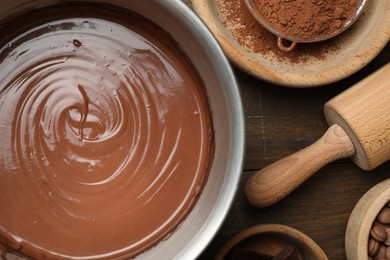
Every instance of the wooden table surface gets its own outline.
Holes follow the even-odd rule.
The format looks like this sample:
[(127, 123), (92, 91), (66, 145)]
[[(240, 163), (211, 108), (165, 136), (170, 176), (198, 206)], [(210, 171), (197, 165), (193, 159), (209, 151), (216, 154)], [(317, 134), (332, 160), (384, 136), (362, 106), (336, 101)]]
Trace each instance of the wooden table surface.
[(225, 221), (213, 240), (198, 259), (213, 259), (222, 246), (233, 236), (243, 230), (259, 224), (272, 223), (288, 225), (301, 231), (313, 239), (324, 251), (330, 260), (345, 259), (344, 239), (346, 227), (351, 211), (363, 194), (376, 184), (390, 177), (390, 161), (370, 172), (359, 169), (350, 159), (339, 160), (325, 167), (283, 200), (274, 205), (264, 208), (256, 208), (250, 205), (244, 195), (243, 188), (245, 183), (252, 174), (273, 162), (299, 150), (315, 142), (328, 128), (323, 113), (323, 105), (330, 99), (390, 61), (390, 43), (382, 52), (366, 67), (352, 76), (333, 84), (321, 87), (303, 89), (282, 87), (270, 84), (253, 77), (234, 67), (241, 94), (245, 113), (246, 127), (246, 150), (244, 166), (241, 178), (241, 183), (233, 204)]

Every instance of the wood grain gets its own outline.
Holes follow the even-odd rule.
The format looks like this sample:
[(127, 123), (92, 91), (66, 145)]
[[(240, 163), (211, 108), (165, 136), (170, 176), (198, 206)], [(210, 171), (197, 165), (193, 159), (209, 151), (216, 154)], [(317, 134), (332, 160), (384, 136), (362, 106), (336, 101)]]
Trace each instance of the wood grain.
[(345, 260), (346, 256), (344, 244), (347, 224), (351, 213), (359, 199), (372, 187), (382, 181), (390, 178), (390, 162), (386, 162), (369, 173), (357, 167), (350, 159), (343, 159), (326, 166), (315, 175), (286, 197), (276, 204), (265, 208), (258, 208), (251, 206), (245, 196), (244, 191), (245, 184), (255, 172), (280, 159), (306, 147), (320, 138), (328, 127), (323, 110), (324, 104), (331, 99), (351, 86), (390, 62), (390, 44), (387, 44), (378, 56), (355, 73), (344, 79), (318, 88), (288, 88), (279, 86), (274, 83), (254, 77), (238, 66), (233, 64), (240, 89), (245, 113), (246, 127), (246, 153), (241, 182), (229, 213), (221, 228), (209, 245), (197, 259), (202, 260), (214, 259), (218, 253), (231, 238), (244, 230), (260, 224), (273, 223), (286, 225), (297, 229), (312, 238), (324, 251), (330, 260)]
[(350, 137), (356, 149), (356, 153), (352, 159), (360, 167), (366, 170), (370, 170), (390, 159), (390, 63), (389, 63), (368, 77), (348, 89), (325, 104), (325, 116), (330, 124), (338, 124), (343, 127)]
[(330, 127), (320, 139), (311, 145), (270, 165), (255, 173), (249, 180), (246, 186), (245, 191), (246, 196), (253, 206), (262, 207), (270, 206), (286, 196), (319, 170), (320, 169), (331, 162), (344, 158), (347, 158), (355, 154), (355, 150), (351, 141), (344, 129), (335, 123)]
[(235, 72), (240, 88), (245, 113), (246, 125), (246, 153), (243, 172), (241, 178), (241, 183), (230, 211), (223, 225), (215, 237), (198, 259), (203, 260), (213, 259), (228, 240), (238, 233), (253, 226), (265, 223), (274, 223), (287, 225), (297, 229), (309, 236), (323, 249), (330, 260), (346, 260), (344, 244), (347, 222), (354, 207), (363, 194), (376, 184), (390, 177), (390, 161), (369, 172), (362, 170), (349, 159), (343, 159), (326, 166), (284, 199), (274, 205), (264, 208), (256, 208), (250, 205), (244, 194), (244, 187), (249, 178), (257, 171), (278, 160), (308, 146), (320, 138), (328, 127), (323, 111), (324, 104), (331, 99), (351, 86), (385, 65), (390, 61), (390, 44), (388, 44), (380, 54), (369, 64), (358, 72), (343, 80), (320, 88), (294, 89), (282, 87), (268, 83), (251, 76), (236, 67)]

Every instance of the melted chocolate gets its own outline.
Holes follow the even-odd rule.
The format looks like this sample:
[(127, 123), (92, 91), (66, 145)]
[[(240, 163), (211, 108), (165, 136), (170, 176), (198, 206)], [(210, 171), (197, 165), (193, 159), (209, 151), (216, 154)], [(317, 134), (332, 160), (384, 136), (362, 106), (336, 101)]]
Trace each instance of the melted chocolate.
[(4, 44), (0, 51), (0, 241), (3, 247), (33, 258), (103, 259), (134, 256), (154, 245), (172, 232), (191, 210), (206, 179), (212, 155), (212, 133), (211, 118), (202, 83), (193, 67), (168, 35), (150, 22), (138, 16), (116, 11), (103, 11), (99, 8), (66, 6), (59, 8), (54, 7), (25, 16), (20, 24), (28, 25), (27, 29), (15, 32), (17, 21), (7, 35), (2, 34)]

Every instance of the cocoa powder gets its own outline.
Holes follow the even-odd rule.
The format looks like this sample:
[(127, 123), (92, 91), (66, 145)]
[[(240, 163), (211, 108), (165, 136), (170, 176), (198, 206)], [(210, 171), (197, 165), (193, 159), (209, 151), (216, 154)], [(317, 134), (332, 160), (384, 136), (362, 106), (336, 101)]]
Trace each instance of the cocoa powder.
[(307, 44), (298, 44), (293, 51), (287, 52), (280, 50), (277, 45), (277, 37), (259, 24), (246, 7), (244, 0), (222, 0), (218, 2), (220, 12), (220, 16), (219, 18), (223, 24), (230, 32), (232, 36), (237, 43), (250, 51), (261, 55), (265, 57), (270, 57), (279, 61), (287, 60), (293, 63), (304, 63), (313, 58), (320, 60), (325, 59), (328, 52), (339, 49), (338, 45), (334, 43), (333, 39), (325, 41)]
[(272, 28), (280, 33), (281, 38), (293, 39), (298, 41), (313, 40), (321, 38), (327, 38), (342, 30), (355, 16), (359, 1), (355, 0), (252, 0), (253, 8), (253, 12)]

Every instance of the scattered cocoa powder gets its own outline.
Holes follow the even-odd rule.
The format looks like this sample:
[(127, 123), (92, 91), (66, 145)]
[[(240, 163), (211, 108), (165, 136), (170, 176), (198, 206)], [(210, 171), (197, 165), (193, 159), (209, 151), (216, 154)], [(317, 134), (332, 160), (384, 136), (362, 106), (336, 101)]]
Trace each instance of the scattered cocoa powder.
[(272, 28), (280, 33), (283, 38), (293, 39), (299, 41), (310, 40), (332, 36), (337, 32), (340, 31), (355, 17), (359, 1), (357, 0), (252, 0), (253, 8), (253, 12)]
[(257, 54), (261, 54), (265, 57), (273, 57), (279, 61), (288, 60), (293, 63), (304, 63), (313, 58), (321, 60), (325, 59), (328, 52), (335, 51), (340, 48), (332, 39), (316, 43), (298, 44), (291, 52), (286, 52), (279, 49), (277, 45), (277, 37), (259, 24), (251, 14), (247, 8), (244, 0), (220, 0), (218, 2), (220, 13), (220, 19), (223, 24), (230, 32), (238, 44)]

